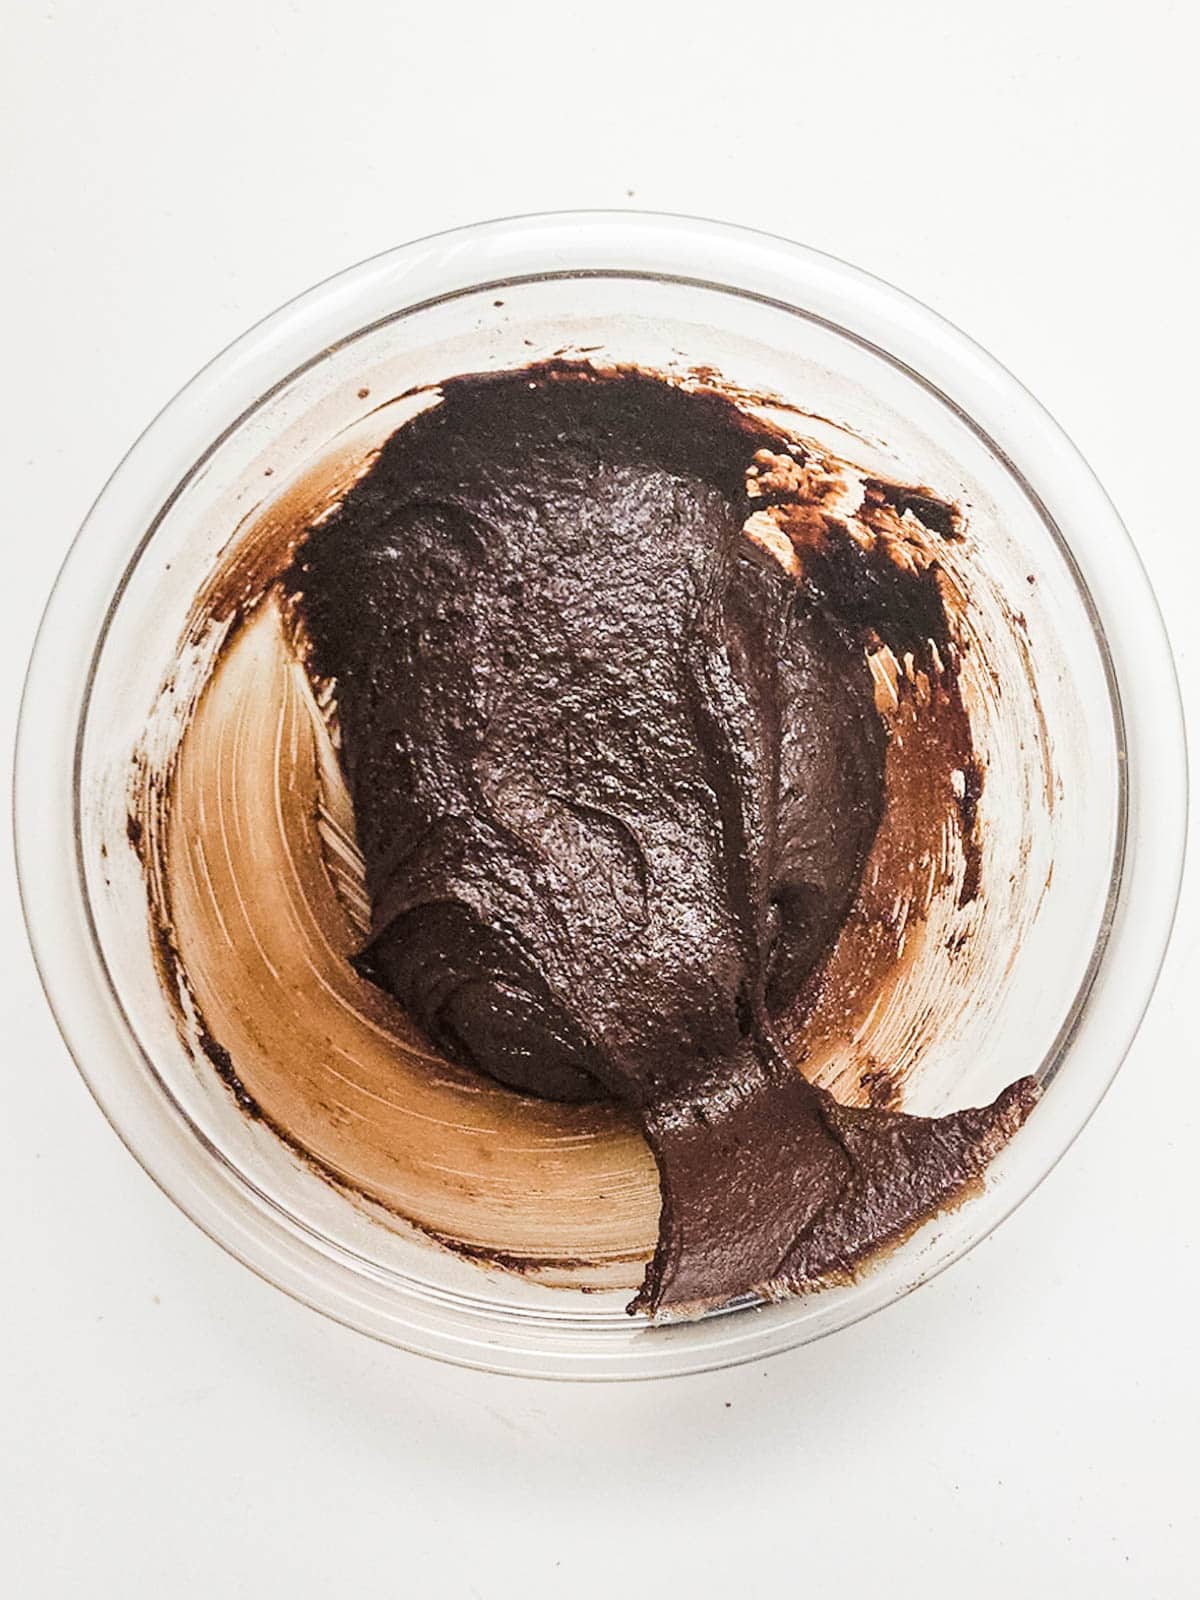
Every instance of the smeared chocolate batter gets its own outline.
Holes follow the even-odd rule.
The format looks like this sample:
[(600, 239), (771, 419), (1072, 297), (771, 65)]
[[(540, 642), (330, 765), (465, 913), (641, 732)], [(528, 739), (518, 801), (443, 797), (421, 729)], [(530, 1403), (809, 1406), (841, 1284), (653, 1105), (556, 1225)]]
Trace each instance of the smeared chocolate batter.
[(618, 1098), (638, 1115), (658, 1164), (663, 1197), (658, 1248), (633, 1309), (696, 1311), (754, 1292), (778, 1295), (853, 1265), (958, 1196), (1027, 1113), (1035, 1091), (1026, 1079), (988, 1107), (934, 1119), (842, 1106), (803, 1078), (780, 1051), (772, 1021), (802, 1003), (851, 904), (881, 815), (886, 732), (875, 710), (864, 640), (910, 649), (946, 635), (935, 575), (865, 558), (835, 525), (797, 529), (791, 571), (747, 537), (742, 525), (773, 496), (756, 460), (803, 464), (799, 450), (716, 394), (688, 393), (641, 373), (604, 374), (562, 364), (447, 383), (439, 404), (400, 429), (334, 514), (310, 532), (289, 575), (318, 677), (334, 679), (342, 746), (373, 916), (360, 970), (398, 998), (445, 1054), (528, 1093), (562, 1099)]

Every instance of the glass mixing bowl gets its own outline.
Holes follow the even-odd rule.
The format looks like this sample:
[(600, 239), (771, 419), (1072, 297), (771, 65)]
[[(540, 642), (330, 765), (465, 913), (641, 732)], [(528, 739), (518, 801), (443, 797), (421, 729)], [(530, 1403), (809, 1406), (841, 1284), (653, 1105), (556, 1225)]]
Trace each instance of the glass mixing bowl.
[[(494, 221), (403, 246), (337, 275), (267, 318), (214, 360), (158, 416), (112, 476), (72, 547), (47, 607), (30, 667), (17, 742), (16, 831), (23, 900), (37, 963), (65, 1040), (102, 1109), (135, 1157), (180, 1207), (227, 1250), (288, 1293), (359, 1330), (419, 1352), (501, 1372), (579, 1379), (665, 1376), (755, 1359), (834, 1331), (897, 1299), (973, 1247), (1038, 1184), (1088, 1119), (1122, 1060), (1148, 1001), (1168, 938), (1180, 876), (1187, 797), (1183, 733), (1171, 655), (1151, 590), (1112, 504), (1061, 430), (1005, 370), (930, 310), (848, 265), (773, 237), (700, 220), (633, 213), (578, 213)], [(1038, 1073), (1044, 1096), (975, 1195), (847, 1282), (796, 1298), (653, 1329), (623, 1313), (627, 1293), (556, 1289), (460, 1259), (412, 1229), (382, 1225), (241, 1112), (215, 1074), (185, 1049), (154, 961), (144, 875), (125, 837), (129, 767), (160, 685), (172, 669), (189, 605), (241, 524), (334, 442), (388, 431), (380, 401), (460, 372), (519, 365), (565, 349), (678, 373), (702, 368), (802, 407), (809, 430), (958, 500), (985, 555), (990, 586), (1018, 619), (1035, 669), (1056, 794), (1011, 880), (1027, 900), (1021, 937), (998, 951), (990, 978), (923, 1055), (904, 1102), (921, 1112), (983, 1102), (1023, 1072)], [(999, 752), (984, 795), (985, 839), (1025, 803)]]

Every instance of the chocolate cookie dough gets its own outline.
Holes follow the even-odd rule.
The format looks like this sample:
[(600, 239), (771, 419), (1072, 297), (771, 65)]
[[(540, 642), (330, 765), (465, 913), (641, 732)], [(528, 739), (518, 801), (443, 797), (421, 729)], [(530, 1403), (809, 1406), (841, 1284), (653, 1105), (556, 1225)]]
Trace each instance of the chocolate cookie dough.
[(659, 1166), (662, 1206), (657, 1250), (632, 1308), (691, 1314), (751, 1294), (777, 1296), (846, 1270), (957, 1197), (1029, 1111), (1036, 1089), (1023, 1079), (987, 1108), (931, 1119), (840, 1105), (784, 1057), (774, 1023), (805, 1004), (852, 902), (882, 814), (887, 732), (877, 712), (864, 646), (882, 641), (897, 653), (946, 642), (936, 570), (908, 571), (884, 555), (868, 562), (829, 518), (812, 513), (757, 540), (747, 521), (787, 493), (804, 455), (719, 395), (685, 391), (647, 375), (554, 365), (447, 382), (439, 404), (396, 431), (361, 481), (305, 539), (286, 580), (314, 676), (331, 684), (372, 915), (359, 970), (397, 998), (443, 1054), (525, 1093), (562, 1100), (615, 1099), (635, 1112)]

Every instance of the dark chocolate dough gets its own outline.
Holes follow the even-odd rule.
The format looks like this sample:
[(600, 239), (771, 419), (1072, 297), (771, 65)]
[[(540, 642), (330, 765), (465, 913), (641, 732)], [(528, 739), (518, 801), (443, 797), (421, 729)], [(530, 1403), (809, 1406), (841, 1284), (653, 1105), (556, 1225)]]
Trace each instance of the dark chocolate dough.
[(437, 405), (399, 429), (337, 511), (308, 534), (290, 574), (317, 675), (334, 680), (343, 751), (373, 915), (361, 970), (397, 997), (444, 1053), (525, 1092), (565, 1099), (616, 1097), (639, 1116), (661, 1172), (659, 1246), (633, 1308), (695, 1311), (757, 1291), (778, 1294), (852, 1265), (947, 1202), (977, 1173), (1029, 1108), (1032, 1086), (1015, 1084), (992, 1107), (931, 1119), (840, 1106), (782, 1057), (770, 1020), (797, 1001), (849, 909), (881, 814), (886, 733), (875, 710), (860, 630), (941, 625), (933, 583), (840, 572), (830, 551), (811, 564), (827, 589), (801, 586), (745, 536), (747, 468), (757, 450), (784, 446), (719, 395), (687, 393), (643, 373), (602, 374), (562, 365), (448, 382)]

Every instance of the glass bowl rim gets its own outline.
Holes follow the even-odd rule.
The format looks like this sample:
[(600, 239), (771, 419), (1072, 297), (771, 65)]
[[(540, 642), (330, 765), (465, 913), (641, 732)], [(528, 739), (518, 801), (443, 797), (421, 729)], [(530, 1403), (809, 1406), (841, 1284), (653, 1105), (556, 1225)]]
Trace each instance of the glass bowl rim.
[[(93, 504), (64, 560), (39, 625), (20, 706), (14, 774), (14, 827), (20, 895), (35, 962), (55, 1020), (84, 1081), (119, 1137), (151, 1178), (208, 1235), (266, 1280), (327, 1315), (395, 1345), (463, 1364), (511, 1374), (568, 1378), (636, 1378), (675, 1375), (754, 1360), (848, 1326), (934, 1277), (988, 1235), (1046, 1176), (1086, 1123), (1122, 1062), (1150, 999), (1167, 946), (1182, 874), (1187, 805), (1187, 763), (1177, 677), (1161, 615), (1132, 543), (1102, 487), (1067, 436), (1011, 374), (965, 335), (921, 303), (847, 263), (770, 234), (691, 217), (614, 209), (533, 214), (473, 224), (400, 245), (348, 268), (285, 303), (228, 345), (166, 404), (128, 451)], [(489, 1326), (446, 1326), (438, 1305), (394, 1304), (395, 1284), (372, 1283), (362, 1261), (267, 1202), (185, 1116), (143, 1051), (108, 974), (90, 911), (79, 853), (79, 760), (94, 668), (125, 582), (169, 505), (196, 471), (268, 396), (343, 343), (433, 302), (522, 279), (600, 272), (693, 284), (775, 303), (870, 347), (938, 397), (979, 433), (1034, 500), (1072, 566), (1081, 540), (1068, 541), (1043, 499), (1049, 481), (1090, 511), (1082, 526), (1093, 548), (1104, 539), (1108, 594), (1122, 597), (1120, 614), (1096, 600), (1096, 581), (1079, 585), (1109, 669), (1124, 799), (1109, 906), (1083, 986), (1051, 1056), (1051, 1073), (1078, 1044), (1101, 973), (1122, 956), (1121, 995), (1107, 992), (1105, 1050), (1040, 1139), (1040, 1153), (1018, 1180), (969, 1202), (978, 1225), (907, 1278), (871, 1269), (842, 1315), (815, 1329), (806, 1326), (803, 1296), (761, 1321), (748, 1311), (705, 1321), (706, 1339), (691, 1346), (676, 1328), (603, 1351), (531, 1346), (526, 1318), (495, 1314)], [(98, 601), (89, 558), (101, 541), (125, 537), (119, 580)], [(1004, 434), (1026, 429), (1039, 446), (1033, 472), (1004, 447)], [(80, 629), (64, 676), (62, 626), (84, 605), (99, 625)], [(1125, 713), (1131, 698), (1157, 709), (1155, 739)], [(383, 314), (363, 319), (361, 310), (371, 296)], [(204, 422), (211, 412), (227, 418), (216, 432)], [(1148, 827), (1146, 793), (1160, 800)], [(161, 1093), (145, 1096), (145, 1068)], [(717, 271), (682, 271), (699, 260)], [(230, 393), (246, 401), (230, 417)]]

